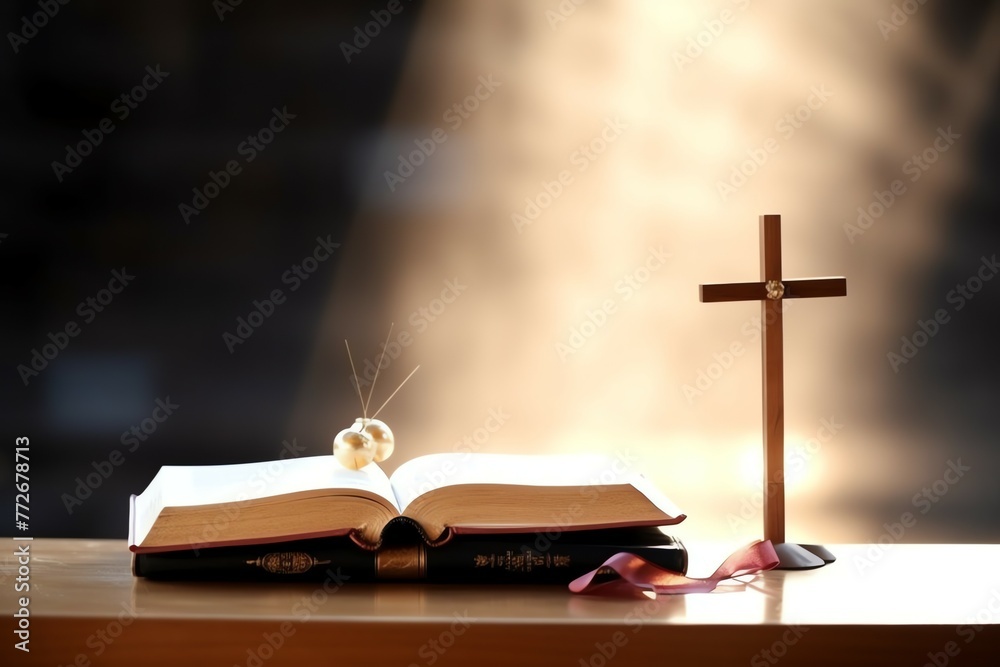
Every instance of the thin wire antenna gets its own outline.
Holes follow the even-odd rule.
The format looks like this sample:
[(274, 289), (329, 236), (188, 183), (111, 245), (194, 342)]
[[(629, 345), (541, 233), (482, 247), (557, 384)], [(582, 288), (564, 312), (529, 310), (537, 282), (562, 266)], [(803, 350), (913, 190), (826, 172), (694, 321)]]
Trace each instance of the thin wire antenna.
[(387, 399), (379, 408), (373, 415), (372, 419), (375, 419), (379, 413), (389, 402), (409, 379), (415, 374), (417, 370), (421, 367), (418, 365), (402, 382), (397, 388)]
[(358, 378), (349, 346), (348, 342), (345, 338), (345, 344), (354, 376), (355, 385), (363, 410), (363, 418), (366, 418), (366, 405), (361, 395), (360, 386)]
[(381, 367), (381, 363), (384, 358), (385, 352), (390, 338), (394, 323), (391, 323), (388, 335), (381, 354), (371, 386), (367, 403), (365, 403), (363, 407), (366, 413), (367, 408), (370, 403), (378, 376), (379, 371)]

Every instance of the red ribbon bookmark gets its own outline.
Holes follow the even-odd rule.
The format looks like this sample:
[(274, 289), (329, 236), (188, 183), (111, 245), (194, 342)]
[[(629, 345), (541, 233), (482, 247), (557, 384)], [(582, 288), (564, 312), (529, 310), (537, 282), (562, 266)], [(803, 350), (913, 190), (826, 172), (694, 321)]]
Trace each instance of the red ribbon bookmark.
[[(570, 591), (579, 594), (600, 594), (611, 595), (627, 593), (635, 594), (639, 590), (649, 590), (661, 595), (712, 592), (722, 581), (736, 577), (756, 574), (772, 569), (780, 562), (770, 540), (753, 542), (733, 553), (708, 578), (692, 578), (657, 566), (633, 554), (622, 552), (611, 557), (600, 567), (576, 579), (569, 584)], [(599, 572), (605, 573), (609, 567), (620, 577), (606, 582), (592, 583)]]

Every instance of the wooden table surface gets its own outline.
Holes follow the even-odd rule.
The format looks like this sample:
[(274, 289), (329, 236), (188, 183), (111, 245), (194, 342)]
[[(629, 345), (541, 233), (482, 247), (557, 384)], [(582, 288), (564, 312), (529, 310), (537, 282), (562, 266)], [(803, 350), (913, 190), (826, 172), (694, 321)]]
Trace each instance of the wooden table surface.
[[(589, 665), (806, 664), (998, 665), (1000, 655), (1000, 545), (835, 545), (836, 563), (815, 571), (766, 573), (741, 590), (654, 599), (611, 599), (572, 595), (563, 587), (458, 586), (403, 584), (266, 584), (154, 582), (132, 577), (125, 541), (38, 539), (27, 543), (7, 538), (9, 555), (20, 545), (30, 544), (30, 591), (17, 593), (18, 558), (5, 555), (1, 572), (6, 665), (176, 665), (185, 658), (193, 665), (248, 666), (333, 664), (450, 665)], [(18, 597), (29, 596), (30, 654), (15, 649)], [(689, 545), (696, 567), (700, 545)]]

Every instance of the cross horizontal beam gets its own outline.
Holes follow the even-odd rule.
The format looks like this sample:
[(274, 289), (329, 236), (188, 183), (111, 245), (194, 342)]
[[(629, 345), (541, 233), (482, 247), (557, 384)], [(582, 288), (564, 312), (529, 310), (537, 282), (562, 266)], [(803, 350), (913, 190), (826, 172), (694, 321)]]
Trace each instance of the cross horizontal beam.
[[(767, 299), (766, 282), (755, 282), (753, 283), (700, 284), (700, 301), (705, 303), (762, 300)], [(781, 281), (785, 289), (781, 299), (846, 296), (847, 290), (846, 277), (832, 277), (830, 278), (821, 278)]]

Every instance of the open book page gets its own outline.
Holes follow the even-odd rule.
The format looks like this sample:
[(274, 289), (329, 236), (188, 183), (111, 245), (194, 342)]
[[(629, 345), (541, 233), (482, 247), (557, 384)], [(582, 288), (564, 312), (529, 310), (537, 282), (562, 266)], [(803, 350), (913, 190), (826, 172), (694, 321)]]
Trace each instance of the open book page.
[(381, 496), (392, 508), (399, 509), (388, 478), (378, 466), (370, 465), (358, 471), (346, 469), (331, 455), (242, 464), (203, 466), (163, 466), (143, 493), (136, 499), (135, 538), (138, 544), (147, 535), (162, 507), (193, 506), (242, 502), (296, 493), (329, 489), (354, 489)]
[(466, 452), (425, 455), (404, 463), (394, 473), (391, 479), (392, 487), (402, 513), (416, 497), (434, 489), (461, 484), (503, 484), (547, 487), (566, 486), (593, 486), (623, 484), (632, 484), (661, 510), (672, 516), (679, 516), (683, 513), (637, 471), (630, 468), (626, 459), (596, 454), (560, 455), (529, 455), (475, 454)]

